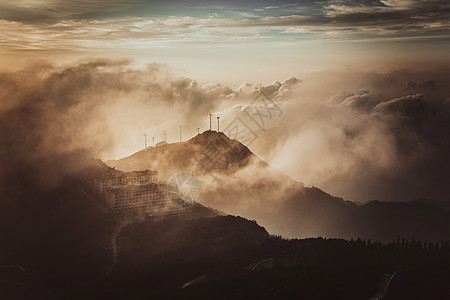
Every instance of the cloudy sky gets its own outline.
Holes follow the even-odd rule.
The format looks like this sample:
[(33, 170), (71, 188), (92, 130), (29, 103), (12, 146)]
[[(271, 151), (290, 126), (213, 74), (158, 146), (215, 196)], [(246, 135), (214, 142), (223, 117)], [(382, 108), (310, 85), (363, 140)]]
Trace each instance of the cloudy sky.
[(299, 1), (215, 1), (158, 1), (152, 0), (116, 1), (34, 0), (16, 1), (6, 0), (0, 3), (0, 43), (1, 63), (5, 66), (17, 66), (32, 58), (50, 58), (57, 61), (65, 62), (82, 57), (120, 57), (133, 58), (136, 65), (157, 61), (170, 64), (174, 68), (199, 80), (213, 80), (235, 84), (251, 79), (268, 82), (297, 75), (302, 71), (349, 65), (368, 68), (382, 68), (387, 65), (424, 67), (433, 64), (448, 63), (450, 5), (448, 1), (391, 0)]
[[(107, 159), (124, 157), (142, 149), (144, 131), (161, 141), (163, 129), (168, 132), (169, 143), (178, 140), (178, 124), (183, 125), (183, 139), (189, 138), (208, 127), (208, 111), (221, 115), (224, 129), (238, 117), (259, 137), (247, 145), (250, 149), (277, 169), (306, 184), (317, 186), (334, 195), (362, 202), (373, 200), (405, 201), (421, 197), (450, 200), (449, 174), (450, 88), (450, 3), (446, 1), (393, 0), (387, 1), (193, 1), (65, 1), (53, 0), (7, 1), (0, 2), (0, 152), (3, 165), (15, 170), (31, 166), (35, 160), (46, 162), (75, 153)], [(252, 101), (263, 90), (277, 106), (273, 116), (262, 126), (247, 118), (246, 110), (256, 108)], [(0, 179), (8, 177), (7, 171), (2, 171)], [(38, 172), (49, 174), (47, 170), (37, 167)]]

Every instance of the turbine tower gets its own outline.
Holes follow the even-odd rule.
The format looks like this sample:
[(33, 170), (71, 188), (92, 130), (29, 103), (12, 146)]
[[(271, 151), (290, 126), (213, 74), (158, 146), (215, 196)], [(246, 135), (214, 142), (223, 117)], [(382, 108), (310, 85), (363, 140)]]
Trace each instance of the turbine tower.
[(147, 133), (142, 134), (144, 135), (145, 142), (145, 146), (144, 151), (147, 147)]
[(155, 137), (153, 136), (152, 135), (152, 140), (153, 148), (155, 146), (155, 142), (154, 141)]
[(217, 116), (217, 120), (218, 128), (217, 132), (220, 132), (219, 122), (220, 118), (220, 116)]
[(209, 131), (213, 130), (212, 129), (212, 123), (211, 119), (212, 117), (212, 113), (209, 113), (209, 117), (210, 125)]
[(197, 135), (201, 134), (200, 133), (200, 128), (198, 126), (197, 131)]
[(182, 127), (180, 123), (179, 124), (179, 130), (180, 142), (182, 142)]

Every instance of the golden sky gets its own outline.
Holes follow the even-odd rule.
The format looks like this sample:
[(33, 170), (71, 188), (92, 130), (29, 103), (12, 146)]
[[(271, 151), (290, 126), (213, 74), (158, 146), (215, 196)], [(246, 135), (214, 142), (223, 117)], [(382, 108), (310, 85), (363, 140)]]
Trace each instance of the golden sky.
[(180, 72), (201, 80), (211, 80), (235, 84), (251, 79), (266, 82), (297, 75), (303, 71), (320, 70), (332, 67), (339, 68), (346, 66), (370, 69), (396, 66), (400, 67), (419, 68), (426, 66), (448, 64), (448, 51), (450, 44), (449, 1), (388, 0), (304, 1), (196, 1), (192, 0), (176, 1), (85, 1), (38, 0), (34, 1), (3, 1), (0, 5), (0, 62), (3, 67), (15, 68), (33, 59), (48, 59), (58, 62), (71, 62), (80, 58), (111, 57), (132, 59), (135, 66), (142, 66), (150, 62), (166, 63)]

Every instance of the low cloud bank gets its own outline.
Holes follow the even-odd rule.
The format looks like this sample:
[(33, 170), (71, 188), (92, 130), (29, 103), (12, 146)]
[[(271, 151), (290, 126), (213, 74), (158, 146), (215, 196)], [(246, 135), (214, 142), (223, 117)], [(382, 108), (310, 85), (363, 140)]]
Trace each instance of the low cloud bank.
[[(16, 71), (0, 73), (0, 133), (1, 139), (0, 154), (2, 166), (0, 177), (2, 190), (17, 179), (22, 182), (30, 181), (49, 186), (55, 184), (62, 173), (80, 168), (78, 157), (91, 156), (107, 159), (123, 157), (139, 150), (144, 144), (142, 133), (148, 133), (148, 143), (161, 141), (165, 129), (170, 143), (178, 140), (180, 123), (184, 140), (209, 127), (208, 112), (221, 115), (221, 129), (225, 130), (238, 117), (250, 129), (254, 139), (240, 140), (273, 167), (306, 184), (317, 186), (332, 194), (351, 200), (366, 201), (373, 199), (396, 201), (425, 197), (449, 200), (450, 190), (446, 182), (450, 174), (449, 146), (450, 118), (450, 78), (448, 70), (418, 71), (401, 70), (397, 71), (364, 73), (356, 71), (311, 73), (298, 78), (294, 77), (269, 84), (244, 83), (238, 87), (230, 87), (217, 83), (201, 83), (189, 78), (178, 76), (167, 65), (151, 64), (141, 69), (130, 68), (127, 61), (114, 61), (102, 59), (80, 61), (70, 65), (60, 66), (45, 62), (36, 62)], [(270, 99), (264, 103), (256, 99), (262, 92)], [(267, 116), (257, 118), (253, 113), (258, 109)]]

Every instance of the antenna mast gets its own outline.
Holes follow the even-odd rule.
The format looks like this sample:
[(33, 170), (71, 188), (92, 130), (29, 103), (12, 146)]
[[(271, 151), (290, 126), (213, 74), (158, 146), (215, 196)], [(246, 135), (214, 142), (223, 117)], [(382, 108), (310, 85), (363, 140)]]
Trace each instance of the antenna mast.
[(155, 137), (153, 136), (152, 135), (152, 140), (153, 148), (155, 146), (155, 142), (154, 141)]
[(197, 134), (198, 136), (200, 134), (199, 130), (200, 132), (200, 128), (198, 126), (197, 130)]
[(221, 132), (219, 130), (219, 124), (220, 116), (217, 116), (217, 120), (218, 128), (217, 132)]
[(179, 124), (179, 130), (180, 142), (182, 142), (182, 127), (180, 123)]

